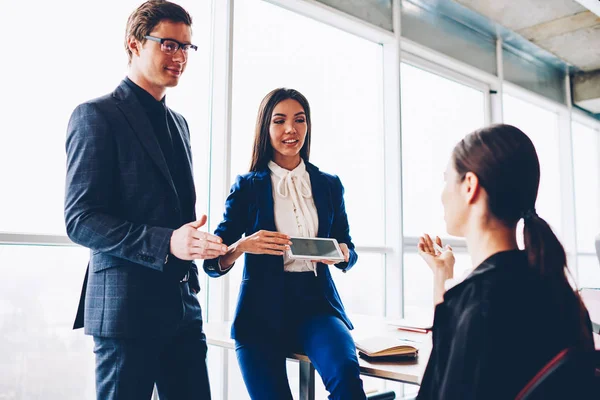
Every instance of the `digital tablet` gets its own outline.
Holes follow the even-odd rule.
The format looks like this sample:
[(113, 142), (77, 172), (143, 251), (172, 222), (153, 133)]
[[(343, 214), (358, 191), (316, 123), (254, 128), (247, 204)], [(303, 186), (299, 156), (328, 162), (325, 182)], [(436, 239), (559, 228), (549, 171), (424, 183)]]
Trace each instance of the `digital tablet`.
[(311, 238), (291, 237), (290, 240), (292, 243), (288, 252), (290, 259), (321, 260), (344, 261), (345, 259), (343, 254), (336, 239), (330, 238)]

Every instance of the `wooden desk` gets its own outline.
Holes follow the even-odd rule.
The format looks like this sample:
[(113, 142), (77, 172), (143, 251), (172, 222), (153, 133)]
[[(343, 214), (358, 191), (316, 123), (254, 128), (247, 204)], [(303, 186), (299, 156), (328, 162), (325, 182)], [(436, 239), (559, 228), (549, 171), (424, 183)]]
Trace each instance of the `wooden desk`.
[[(412, 384), (420, 384), (431, 350), (431, 335), (418, 333), (401, 331), (386, 324), (383, 318), (358, 315), (352, 315), (351, 319), (356, 329), (351, 333), (355, 340), (375, 336), (391, 336), (415, 341), (415, 347), (419, 347), (419, 355), (416, 361), (398, 362), (391, 363), (385, 362), (371, 363), (359, 358), (360, 371), (363, 375)], [(314, 400), (315, 370), (307, 356), (303, 354), (290, 354), (288, 358), (299, 361), (300, 367), (300, 400)], [(208, 344), (228, 349), (235, 349), (234, 341), (230, 337), (230, 322), (205, 323), (204, 328)]]
[[(431, 334), (425, 334), (401, 331), (386, 324), (382, 318), (359, 315), (352, 315), (351, 319), (355, 326), (352, 335), (356, 340), (373, 336), (392, 336), (416, 341), (415, 345), (419, 348), (419, 358), (415, 361), (396, 363), (371, 363), (359, 358), (360, 371), (363, 375), (412, 384), (420, 385), (431, 351)], [(300, 400), (314, 400), (315, 371), (307, 356), (303, 354), (290, 354), (289, 359), (297, 360), (300, 365)], [(205, 323), (204, 328), (208, 344), (232, 350), (235, 348), (234, 341), (230, 337), (230, 322), (218, 322), (216, 323)], [(600, 350), (600, 334), (593, 333), (596, 350)]]

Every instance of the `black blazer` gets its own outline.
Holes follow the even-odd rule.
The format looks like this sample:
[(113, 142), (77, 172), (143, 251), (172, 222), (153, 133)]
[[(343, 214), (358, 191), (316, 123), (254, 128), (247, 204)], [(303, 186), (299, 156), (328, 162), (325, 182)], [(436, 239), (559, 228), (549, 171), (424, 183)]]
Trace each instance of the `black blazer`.
[[(270, 340), (281, 337), (283, 315), (285, 311), (282, 306), (284, 269), (282, 256), (245, 254), (244, 270), (231, 333), (233, 339), (245, 342), (251, 341)], [(274, 215), (273, 193), (270, 173), (268, 169), (258, 172), (253, 172), (237, 177), (226, 202), (223, 220), (215, 230), (215, 234), (221, 237), (226, 245), (230, 245), (240, 239), (243, 233), (248, 236), (260, 230), (276, 231)], [(306, 168), (310, 178), (313, 196), (318, 216), (319, 225), (317, 237), (336, 238), (338, 242), (347, 244), (350, 252), (349, 261), (335, 265), (345, 272), (355, 264), (358, 258), (351, 239), (343, 197), (343, 187), (338, 177), (321, 172), (316, 166), (306, 162)], [(327, 265), (319, 263), (317, 267), (318, 280), (333, 311), (351, 330), (353, 327), (345, 311)], [(221, 272), (216, 259), (204, 260), (204, 269), (211, 277), (218, 277), (232, 269)]]
[[(442, 400), (453, 399), (513, 399), (534, 375), (562, 349), (577, 345), (577, 332), (580, 328), (576, 319), (578, 311), (573, 305), (559, 304), (546, 284), (528, 265), (526, 253), (515, 250), (498, 253), (490, 257), (474, 270), (464, 281), (446, 292), (443, 302), (436, 307), (433, 328), (433, 350), (423, 378), (418, 398)], [(555, 310), (561, 306), (572, 308), (572, 318), (561, 321)], [(591, 340), (591, 324), (588, 319)]]
[[(189, 285), (199, 291), (198, 271), (194, 263), (178, 260), (173, 257), (165, 264), (170, 247), (170, 240), (173, 230), (190, 221), (184, 221), (177, 191), (149, 119), (134, 93), (124, 81), (113, 93), (80, 105), (74, 111), (69, 122), (66, 142), (67, 162), (65, 217), (67, 233), (71, 240), (92, 250), (74, 329), (85, 325), (85, 334), (112, 337), (130, 337), (171, 331), (182, 316), (181, 298), (179, 282), (189, 268), (190, 274)], [(191, 199), (183, 204), (195, 204), (188, 125), (182, 116), (169, 110), (180, 134), (187, 159)], [(192, 210), (185, 210), (187, 215), (195, 215)]]

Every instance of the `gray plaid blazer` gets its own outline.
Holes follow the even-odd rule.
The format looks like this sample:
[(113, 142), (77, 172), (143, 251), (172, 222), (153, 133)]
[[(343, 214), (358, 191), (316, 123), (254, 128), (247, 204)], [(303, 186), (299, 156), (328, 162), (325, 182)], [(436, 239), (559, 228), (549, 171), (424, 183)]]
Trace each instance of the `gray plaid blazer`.
[[(158, 335), (173, 330), (182, 316), (181, 296), (179, 282), (189, 269), (189, 287), (199, 291), (198, 271), (194, 263), (173, 259), (167, 262), (172, 231), (189, 221), (182, 221), (178, 194), (150, 121), (134, 93), (124, 81), (112, 93), (79, 105), (73, 112), (69, 122), (66, 142), (67, 164), (65, 206), (65, 219), (67, 234), (72, 241), (90, 249), (91, 255), (75, 322), (74, 329), (85, 326), (85, 334), (107, 337), (134, 337), (144, 335)], [(188, 159), (191, 188), (190, 193), (194, 194), (188, 124), (181, 115), (169, 110), (181, 136)], [(183, 204), (195, 204), (195, 193), (192, 200)]]

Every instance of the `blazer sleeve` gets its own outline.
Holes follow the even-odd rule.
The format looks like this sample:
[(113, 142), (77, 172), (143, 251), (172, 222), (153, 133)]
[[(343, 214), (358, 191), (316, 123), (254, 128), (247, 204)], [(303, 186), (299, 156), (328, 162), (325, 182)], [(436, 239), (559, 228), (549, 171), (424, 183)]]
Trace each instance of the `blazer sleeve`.
[(348, 220), (345, 208), (344, 195), (344, 189), (339, 177), (335, 176), (333, 182), (332, 194), (333, 204), (333, 211), (334, 213), (330, 236), (336, 239), (340, 243), (345, 243), (349, 249), (349, 261), (336, 264), (334, 265), (345, 273), (356, 264), (358, 257), (350, 235)]
[(173, 233), (172, 229), (130, 222), (115, 213), (115, 196), (113, 186), (114, 175), (118, 173), (117, 168), (116, 146), (110, 125), (106, 117), (101, 113), (96, 104), (86, 102), (75, 109), (69, 122), (66, 142), (67, 164), (65, 204), (64, 212), (67, 234), (72, 241), (94, 251), (105, 253), (139, 264), (152, 269), (162, 271), (170, 248), (170, 239)]
[[(495, 369), (498, 361), (492, 357), (490, 346), (503, 347), (501, 342), (490, 343), (492, 336), (488, 328), (491, 324), (489, 313), (482, 311), (486, 307), (482, 304), (469, 306), (462, 314), (453, 339), (449, 346), (448, 357), (443, 366), (437, 368), (443, 368), (439, 387), (430, 389), (437, 391), (437, 395), (440, 400), (457, 399), (473, 400), (480, 399), (495, 399), (506, 398), (507, 393), (501, 394), (508, 385), (498, 385), (498, 377), (502, 375), (502, 371)], [(510, 354), (510, 349), (504, 349)]]
[[(222, 221), (215, 230), (214, 234), (222, 238), (224, 244), (228, 246), (238, 241), (242, 236), (245, 231), (248, 211), (249, 207), (249, 199), (248, 201), (249, 192), (246, 187), (248, 178), (239, 175), (231, 188), (225, 204), (225, 209)], [(219, 277), (229, 272), (232, 268), (222, 270), (219, 266), (219, 257), (204, 260), (203, 267), (206, 273), (212, 277)]]

